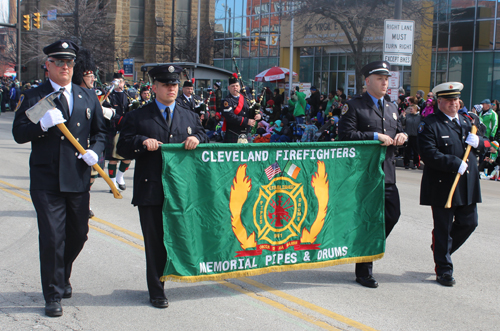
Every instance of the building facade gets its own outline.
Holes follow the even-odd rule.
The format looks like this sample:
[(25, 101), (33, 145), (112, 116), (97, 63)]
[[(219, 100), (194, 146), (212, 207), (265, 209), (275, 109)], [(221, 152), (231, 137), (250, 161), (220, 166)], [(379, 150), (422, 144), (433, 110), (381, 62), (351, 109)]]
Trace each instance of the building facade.
[[(42, 29), (23, 30), (23, 43), (32, 43), (33, 35), (40, 36), (36, 54), (41, 54), (45, 42), (50, 42), (62, 37), (71, 38), (80, 44), (81, 39), (85, 40), (83, 46), (89, 48), (88, 44), (94, 42), (91, 35), (82, 37), (85, 30), (91, 28), (92, 22), (89, 18), (84, 23), (85, 9), (97, 6), (103, 10), (98, 14), (105, 18), (98, 23), (104, 26), (95, 34), (111, 35), (109, 39), (111, 46), (106, 48), (106, 62), (100, 69), (107, 74), (103, 78), (109, 82), (113, 73), (123, 68), (123, 59), (134, 59), (133, 78), (142, 77), (140, 70), (141, 66), (145, 63), (184, 61), (194, 62), (196, 58), (196, 45), (198, 14), (198, 5), (200, 5), (200, 22), (201, 38), (200, 63), (212, 64), (212, 53), (215, 1), (211, 0), (95, 0), (79, 1), (79, 11), (80, 22), (75, 22), (73, 15), (76, 1), (71, 0), (22, 0), (21, 9), (23, 15), (38, 12), (42, 13)], [(22, 64), (28, 66), (28, 72), (22, 76), (23, 80), (43, 79), (42, 57), (34, 59), (32, 54), (23, 54)], [(58, 8), (57, 21), (64, 22), (64, 30), (54, 30), (54, 24), (47, 21), (47, 11)], [(74, 37), (74, 25), (79, 23), (80, 29), (80, 39)]]
[[(500, 39), (499, 23), (500, 7), (499, 1), (463, 0), (435, 0), (431, 2), (432, 31), (421, 33), (420, 48), (420, 60), (415, 58), (411, 66), (391, 66), (391, 70), (400, 71), (400, 84), (408, 94), (414, 95), (420, 89), (427, 93), (433, 86), (446, 81), (461, 81), (464, 85), (462, 98), (468, 108), (486, 98), (500, 99), (500, 44), (495, 41)], [(246, 82), (250, 82), (259, 72), (276, 65), (289, 68), (289, 37), (290, 25), (287, 16), (292, 2), (279, 0), (215, 0), (215, 20), (214, 65), (229, 70), (234, 70), (232, 57), (234, 57)], [(329, 36), (334, 35), (328, 29), (335, 31), (335, 27), (320, 25), (319, 29), (326, 29), (297, 38), (294, 33), (294, 55), (300, 59), (292, 66), (299, 75), (300, 82), (309, 83), (316, 86), (323, 94), (342, 87), (347, 95), (356, 93), (353, 58), (339, 40), (329, 41)], [(371, 42), (362, 60), (366, 63), (376, 60), (382, 59), (382, 32), (369, 36)], [(392, 19), (392, 13), (388, 13), (388, 17), (380, 19)], [(299, 21), (294, 27), (301, 26)]]

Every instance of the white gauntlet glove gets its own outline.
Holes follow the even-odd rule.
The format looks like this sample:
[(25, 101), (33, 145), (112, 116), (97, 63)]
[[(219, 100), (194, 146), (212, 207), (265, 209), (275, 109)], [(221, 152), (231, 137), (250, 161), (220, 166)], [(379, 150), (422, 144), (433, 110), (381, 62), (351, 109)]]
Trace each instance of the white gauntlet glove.
[(116, 112), (115, 109), (106, 107), (102, 107), (104, 119), (105, 117), (108, 121), (109, 120), (114, 116)]
[(479, 137), (475, 134), (469, 133), (465, 142), (469, 145), (475, 148), (477, 148), (479, 144)]
[(48, 129), (59, 124), (66, 122), (60, 110), (56, 108), (53, 108), (48, 110), (40, 120), (40, 125), (43, 131), (48, 131)]
[(91, 149), (87, 149), (85, 154), (80, 154), (78, 155), (78, 159), (82, 159), (84, 161), (90, 166), (92, 166), (97, 163), (98, 159), (98, 157), (96, 153), (92, 150)]
[(460, 173), (460, 175), (463, 175), (467, 169), (468, 168), (468, 164), (465, 162), (463, 160), (458, 170), (458, 173)]

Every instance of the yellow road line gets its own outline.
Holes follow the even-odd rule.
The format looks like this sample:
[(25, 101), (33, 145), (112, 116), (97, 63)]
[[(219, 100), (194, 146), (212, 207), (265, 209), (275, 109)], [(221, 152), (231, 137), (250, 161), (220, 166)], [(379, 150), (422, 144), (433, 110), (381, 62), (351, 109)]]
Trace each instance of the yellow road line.
[(246, 277), (242, 277), (237, 279), (265, 291), (297, 304), (319, 313), (323, 315), (334, 319), (363, 331), (377, 331), (372, 328), (353, 320), (318, 306), (301, 299), (288, 294)]
[(10, 189), (4, 188), (0, 188), (2, 190), (13, 195), (23, 199), (29, 202), (31, 202), (31, 200), (30, 198), (13, 191)]
[(101, 233), (109, 236), (120, 241), (133, 247), (139, 249), (143, 251), (145, 250), (144, 247), (134, 243), (126, 239), (116, 235), (112, 233), (89, 224), (89, 227)]
[(134, 232), (133, 232), (121, 227), (114, 224), (98, 218), (94, 216), (90, 219), (92, 220), (99, 223), (106, 225), (116, 230), (124, 233), (129, 235), (130, 236), (139, 240), (144, 241), (144, 240), (143, 236), (140, 235)]
[(295, 316), (310, 323), (320, 327), (327, 330), (340, 330), (324, 322), (314, 319), (314, 318), (303, 313), (295, 310), (293, 310), (284, 305), (280, 303), (265, 297), (257, 295), (256, 293), (247, 290), (239, 286), (229, 282), (225, 281), (215, 281), (218, 283), (234, 290), (241, 293), (249, 296), (255, 299), (265, 303), (273, 307)]
[[(239, 280), (268, 292), (284, 299), (302, 306), (343, 323), (364, 331), (376, 331), (376, 330), (343, 316), (283, 292), (251, 279), (242, 276)], [(311, 323), (328, 330), (339, 330), (324, 322), (318, 321), (303, 313), (291, 309), (275, 301), (258, 295), (253, 292), (244, 289), (236, 285), (226, 281), (216, 281), (220, 284), (239, 292), (250, 296), (256, 299)], [(111, 223), (93, 216), (92, 220), (110, 227), (118, 231), (129, 235), (132, 237), (142, 241), (144, 240), (143, 236)], [(117, 235), (89, 224), (89, 227), (99, 232), (122, 242), (140, 250), (145, 251), (144, 247)], [(0, 188), (4, 191), (27, 201), (31, 202), (30, 198), (6, 188)], [(0, 180), (0, 183), (29, 194), (29, 191)]]
[(0, 184), (1, 183), (5, 185), (9, 186), (15, 189), (23, 192), (27, 194), (27, 195), (31, 194), (29, 192), (29, 190), (23, 189), (13, 185), (7, 182), (0, 180)]

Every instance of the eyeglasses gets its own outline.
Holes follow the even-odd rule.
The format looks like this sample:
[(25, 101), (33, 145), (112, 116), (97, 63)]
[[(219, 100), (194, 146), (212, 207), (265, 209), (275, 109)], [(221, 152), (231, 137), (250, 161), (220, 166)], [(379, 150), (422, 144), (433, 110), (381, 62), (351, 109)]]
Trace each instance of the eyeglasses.
[(432, 95), (427, 95), (427, 97), (432, 97)]
[(48, 60), (48, 61), (53, 63), (58, 67), (62, 67), (66, 64), (69, 68), (71, 68), (75, 66), (75, 61), (73, 60), (66, 60), (68, 61), (62, 60)]

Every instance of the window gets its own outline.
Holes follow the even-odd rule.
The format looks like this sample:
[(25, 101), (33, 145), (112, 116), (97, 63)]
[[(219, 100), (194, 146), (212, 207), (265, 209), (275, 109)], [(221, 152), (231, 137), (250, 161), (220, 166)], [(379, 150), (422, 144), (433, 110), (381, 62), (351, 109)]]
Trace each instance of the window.
[(129, 56), (132, 58), (144, 59), (144, 19), (145, 5), (144, 0), (130, 0), (130, 13), (129, 36)]
[(495, 21), (491, 20), (486, 21), (476, 21), (476, 32), (475, 45), (476, 49), (481, 50), (488, 50), (493, 48), (494, 26)]
[[(473, 49), (474, 31), (474, 22), (464, 22), (462, 23), (451, 23), (450, 40), (450, 51), (456, 51), (471, 50)], [(438, 42), (441, 44), (441, 41)]]
[(226, 13), (226, 1), (224, 0), (216, 0), (215, 3), (215, 19), (225, 19)]
[(451, 11), (450, 20), (454, 21), (463, 20), (473, 20), (475, 16), (475, 0), (451, 0)]
[[(494, 53), (490, 52), (485, 53), (476, 53), (474, 60), (474, 71), (472, 99), (472, 104), (477, 104), (482, 100), (488, 98), (492, 98), (492, 92), (493, 70), (493, 57)], [(465, 89), (465, 83), (464, 86)]]
[[(190, 34), (190, 16), (191, 0), (176, 0), (175, 5), (175, 40), (174, 38), (175, 47), (185, 51), (191, 46), (188, 43), (188, 37)], [(180, 58), (181, 61), (185, 59)]]
[(462, 93), (461, 98), (465, 105), (469, 105), (470, 101), (469, 93), (470, 89), (470, 84), (472, 77), (472, 53), (454, 53), (449, 55), (449, 76), (448, 81), (452, 81), (461, 82), (464, 84), (464, 93)]
[[(438, 27), (438, 51), (444, 51), (448, 50), (448, 36), (449, 38), (448, 24), (440, 24)], [(458, 33), (455, 33), (455, 36), (458, 36)]]
[(478, 2), (477, 15), (477, 19), (490, 18), (494, 18), (495, 14), (495, 1), (489, 0), (483, 1), (485, 0), (479, 0)]

